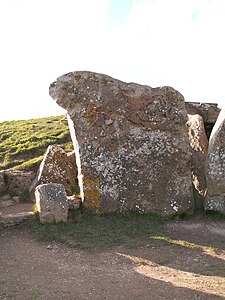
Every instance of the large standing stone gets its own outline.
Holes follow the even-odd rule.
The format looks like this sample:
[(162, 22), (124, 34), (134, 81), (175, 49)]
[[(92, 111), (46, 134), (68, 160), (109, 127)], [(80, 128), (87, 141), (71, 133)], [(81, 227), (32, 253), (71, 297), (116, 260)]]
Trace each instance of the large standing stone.
[(36, 203), (38, 210), (41, 224), (47, 223), (58, 222), (64, 221), (62, 222), (67, 222), (68, 212), (68, 205), (66, 192), (64, 187), (62, 184), (50, 183), (48, 184), (43, 184), (36, 187), (35, 192)]
[[(193, 209), (193, 201), (190, 163), (191, 155), (186, 126), (187, 116), (183, 96), (171, 87), (153, 88), (132, 83), (125, 83), (105, 75), (89, 72), (76, 72), (66, 74), (58, 78), (50, 87), (50, 94), (57, 103), (68, 111), (69, 118), (72, 125), (70, 129), (76, 135), (79, 147), (83, 178), (84, 198), (84, 205), (102, 212), (124, 211), (130, 209), (142, 212), (150, 212), (162, 215), (172, 215), (176, 213), (190, 213)], [(78, 149), (76, 140), (73, 135), (72, 137), (77, 153)]]
[(207, 190), (207, 195), (205, 203), (205, 210), (212, 210), (224, 213), (225, 215), (225, 108), (222, 109), (216, 123), (214, 127), (210, 138), (209, 143), (208, 157), (206, 166), (207, 184), (208, 192)]
[(207, 157), (208, 147), (208, 140), (205, 131), (203, 118), (200, 115), (197, 114), (193, 115), (188, 115), (188, 123), (187, 121), (189, 139), (192, 150), (192, 158), (191, 162), (192, 170), (192, 180), (194, 188), (195, 206), (196, 210), (203, 210), (204, 201), (207, 188), (206, 186), (205, 163)]
[(60, 146), (56, 145), (50, 145), (47, 150), (40, 166), (36, 177), (30, 188), (31, 194), (35, 187), (41, 184), (52, 183), (58, 183), (63, 184), (65, 188), (68, 195), (72, 195), (74, 190), (77, 185), (77, 170), (75, 160), (75, 154), (70, 154), (70, 158), (68, 158), (67, 154)]

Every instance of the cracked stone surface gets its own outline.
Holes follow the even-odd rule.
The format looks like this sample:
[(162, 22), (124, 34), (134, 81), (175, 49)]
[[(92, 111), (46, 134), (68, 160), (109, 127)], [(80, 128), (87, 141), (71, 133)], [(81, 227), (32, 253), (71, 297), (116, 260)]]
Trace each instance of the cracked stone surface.
[(43, 224), (47, 223), (60, 222), (67, 222), (68, 212), (68, 204), (66, 192), (64, 186), (61, 184), (53, 183), (50, 183), (46, 184), (42, 184), (37, 186), (35, 190), (35, 195), (37, 208), (39, 213), (40, 222)]
[(208, 188), (207, 195), (205, 203), (205, 210), (212, 210), (220, 212), (225, 214), (225, 107), (221, 111), (216, 123), (213, 129), (209, 142), (209, 148), (207, 161), (206, 166), (207, 188)]
[(155, 213), (161, 215), (169, 215), (185, 213), (192, 213), (194, 204), (191, 176), (191, 149), (189, 144), (186, 125), (187, 115), (183, 96), (177, 91), (171, 87), (154, 88), (133, 83), (125, 83), (105, 75), (91, 72), (71, 72), (60, 77), (50, 85), (50, 95), (60, 106), (67, 110), (69, 118), (75, 130), (79, 148), (83, 179), (84, 199), (84, 205), (99, 212), (108, 212), (132, 210)]
[(202, 117), (197, 114), (192, 115), (188, 115), (188, 123), (187, 121), (188, 133), (189, 139), (192, 151), (192, 158), (191, 162), (192, 170), (192, 179), (194, 188), (195, 204), (195, 210), (203, 210), (204, 201), (207, 189), (206, 183), (205, 164), (208, 152), (208, 140), (205, 131), (204, 122)]
[(30, 188), (30, 193), (33, 194), (36, 187), (41, 184), (52, 183), (56, 183), (63, 184), (68, 195), (72, 195), (74, 187), (77, 187), (77, 170), (75, 162), (75, 154), (73, 153), (67, 154), (60, 146), (56, 145), (49, 145), (46, 152), (42, 162), (37, 173), (37, 175), (32, 184)]

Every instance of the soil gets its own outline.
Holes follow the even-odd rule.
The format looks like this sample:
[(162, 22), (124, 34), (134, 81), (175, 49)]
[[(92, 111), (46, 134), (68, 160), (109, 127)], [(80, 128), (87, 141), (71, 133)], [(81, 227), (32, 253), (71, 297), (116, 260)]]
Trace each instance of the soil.
[(67, 247), (63, 244), (44, 242), (36, 239), (27, 223), (11, 227), (7, 227), (0, 231), (0, 299), (16, 299), (20, 300), (33, 299), (58, 300), (75, 299), (79, 300), (90, 299), (106, 300), (123, 299), (205, 299), (225, 299), (225, 221), (217, 221), (198, 216), (191, 220), (185, 221), (174, 221), (167, 224), (170, 240), (164, 241), (157, 238), (144, 242), (142, 241), (134, 248), (119, 246), (99, 252), (93, 251), (85, 251)]

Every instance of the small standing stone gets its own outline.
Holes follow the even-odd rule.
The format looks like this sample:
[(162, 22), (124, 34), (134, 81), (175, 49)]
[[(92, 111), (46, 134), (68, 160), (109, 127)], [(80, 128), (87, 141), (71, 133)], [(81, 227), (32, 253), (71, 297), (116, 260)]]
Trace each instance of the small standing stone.
[(77, 190), (77, 171), (75, 159), (75, 154), (71, 155), (68, 157), (66, 152), (58, 145), (49, 145), (42, 162), (39, 168), (37, 175), (32, 184), (30, 188), (30, 193), (33, 194), (35, 187), (41, 184), (56, 183), (63, 184), (68, 195), (73, 195), (73, 189), (76, 188)]
[(62, 222), (67, 222), (68, 212), (68, 204), (66, 192), (64, 187), (62, 184), (50, 183), (48, 184), (43, 184), (36, 187), (35, 192), (36, 203), (38, 210), (41, 224), (47, 223), (58, 222), (64, 221)]

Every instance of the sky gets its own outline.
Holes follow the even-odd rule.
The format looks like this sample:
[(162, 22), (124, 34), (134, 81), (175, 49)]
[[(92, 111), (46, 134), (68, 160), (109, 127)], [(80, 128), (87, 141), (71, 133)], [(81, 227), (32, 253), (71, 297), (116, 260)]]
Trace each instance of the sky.
[(0, 121), (25, 119), (64, 114), (65, 113), (48, 94), (49, 84), (65, 73), (84, 70), (102, 73), (126, 82), (135, 82), (153, 87), (162, 86), (172, 86), (184, 96), (185, 101), (216, 102), (221, 106), (225, 104), (224, 82), (225, 64), (225, 45), (224, 41), (225, 27), (225, 0), (219, 0), (47, 0), (0, 0), (0, 85), (1, 89), (0, 98), (1, 107), (0, 112)]

